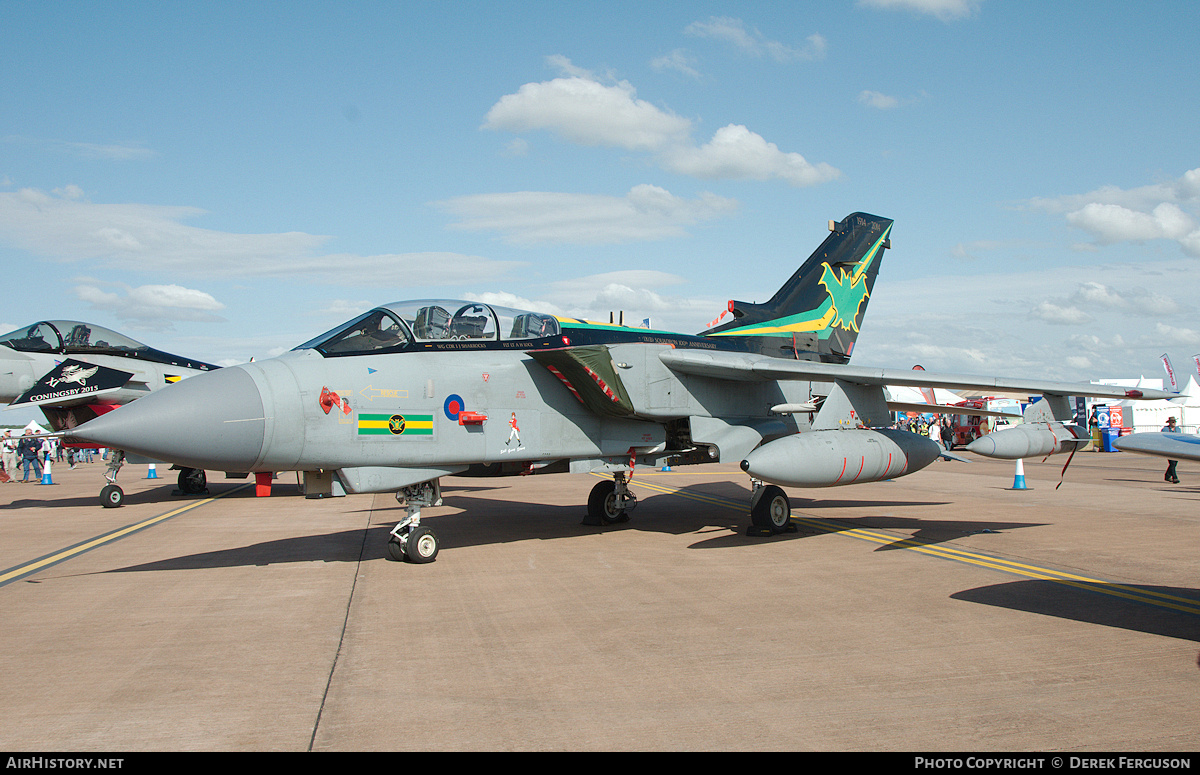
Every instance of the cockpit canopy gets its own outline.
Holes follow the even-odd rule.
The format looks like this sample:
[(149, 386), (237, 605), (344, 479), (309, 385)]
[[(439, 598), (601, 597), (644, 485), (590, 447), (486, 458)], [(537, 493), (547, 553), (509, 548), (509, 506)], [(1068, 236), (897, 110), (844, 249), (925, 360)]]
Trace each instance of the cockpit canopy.
[(376, 308), (299, 346), (295, 350), (314, 349), (326, 356), (342, 356), (401, 352), (416, 343), (459, 341), (484, 343), (488, 342), (538, 339), (559, 335), (560, 328), (556, 318), (547, 314), (511, 309), (477, 302), (442, 300), (419, 300), (397, 302)]
[(200, 370), (210, 370), (218, 367), (205, 363), (162, 352), (114, 331), (94, 324), (67, 320), (40, 321), (0, 337), (0, 345), (21, 352), (63, 354), (95, 354), (137, 358), (164, 364)]

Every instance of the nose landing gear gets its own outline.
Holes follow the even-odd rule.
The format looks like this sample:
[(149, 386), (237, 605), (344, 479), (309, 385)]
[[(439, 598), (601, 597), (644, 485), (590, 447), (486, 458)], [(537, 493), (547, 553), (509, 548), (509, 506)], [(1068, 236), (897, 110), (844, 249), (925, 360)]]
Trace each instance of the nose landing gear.
[(418, 564), (434, 562), (439, 549), (439, 540), (435, 532), (429, 527), (420, 525), (420, 512), (423, 507), (442, 505), (439, 480), (435, 479), (401, 489), (396, 494), (397, 501), (406, 507), (407, 515), (390, 533), (387, 549), (388, 557), (394, 561), (407, 561)]

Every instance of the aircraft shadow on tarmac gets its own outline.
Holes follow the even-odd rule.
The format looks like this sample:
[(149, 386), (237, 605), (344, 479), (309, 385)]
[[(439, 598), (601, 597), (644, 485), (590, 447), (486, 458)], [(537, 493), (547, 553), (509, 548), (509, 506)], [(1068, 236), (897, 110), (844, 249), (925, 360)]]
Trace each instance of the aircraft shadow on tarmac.
[(323, 534), (292, 537), (245, 546), (181, 556), (138, 565), (111, 569), (107, 573), (188, 570), (271, 565), (279, 563), (294, 563), (320, 561), (329, 562), (353, 562), (384, 557), (389, 527), (377, 526), (368, 529), (366, 535), (359, 529)]
[[(168, 480), (162, 484), (146, 490), (125, 492), (124, 506), (143, 504), (163, 504), (168, 506), (183, 505), (195, 499), (220, 496), (235, 488), (245, 486), (244, 482), (233, 481), (210, 484), (206, 492), (194, 494), (182, 494), (173, 480)], [(55, 498), (52, 485), (48, 490), (39, 485), (33, 494), (39, 496), (16, 499), (7, 504), (0, 504), (0, 509), (45, 508), (85, 507), (90, 506), (100, 507), (99, 492), (104, 483), (102, 479), (97, 482), (96, 495)], [(299, 497), (300, 493), (295, 484), (282, 484), (276, 482), (272, 490), (272, 497)], [(230, 497), (255, 497), (254, 490), (248, 487), (243, 493), (232, 493)]]
[(98, 498), (99, 488), (97, 494), (89, 497), (77, 497), (57, 499), (53, 498), (24, 498), (16, 499), (7, 504), (0, 504), (0, 509), (7, 509), (18, 510), (26, 508), (52, 508), (75, 507), (100, 506)]
[(953, 594), (952, 599), (1005, 608), (1196, 642), (1200, 642), (1200, 614), (1169, 607), (1175, 605), (1200, 612), (1200, 590), (1146, 585), (1122, 585), (1095, 583), (1077, 586), (1050, 580), (1026, 580), (980, 587)]
[(856, 530), (878, 530), (911, 533), (909, 537), (899, 537), (893, 542), (879, 546), (875, 551), (880, 552), (901, 549), (910, 549), (914, 546), (938, 544), (960, 539), (966, 536), (984, 533), (997, 533), (1021, 528), (1040, 527), (1047, 523), (983, 521), (961, 521), (927, 520), (886, 516), (847, 519), (824, 517), (823, 521), (842, 526), (839, 530), (831, 530), (823, 532), (840, 532)]
[[(745, 487), (725, 482), (709, 482), (683, 488), (677, 493), (652, 494), (641, 500), (630, 521), (599, 527), (581, 525), (587, 506), (580, 504), (562, 505), (480, 497), (475, 494), (504, 488), (500, 486), (467, 486), (444, 490), (444, 507), (451, 512), (434, 511), (424, 519), (442, 534), (442, 552), (459, 548), (537, 540), (570, 539), (602, 532), (630, 530), (678, 535), (697, 534), (706, 536), (688, 548), (715, 549), (752, 545), (766, 541), (792, 540), (861, 529), (896, 531), (906, 533), (875, 551), (949, 541), (974, 533), (1038, 526), (1034, 523), (952, 522), (888, 516), (845, 518), (819, 516), (846, 506), (877, 508), (938, 506), (942, 502), (887, 501), (818, 501), (804, 506), (811, 513), (793, 515), (821, 522), (817, 529), (801, 525), (797, 532), (765, 537), (747, 537), (744, 532), (751, 522), (746, 511), (750, 493)], [(390, 504), (348, 512), (352, 514), (370, 514), (372, 526), (322, 534), (292, 537), (250, 545), (188, 555), (107, 571), (132, 572), (218, 568), (297, 562), (353, 562), (385, 558), (386, 544), (391, 526), (405, 515), (402, 506)]]

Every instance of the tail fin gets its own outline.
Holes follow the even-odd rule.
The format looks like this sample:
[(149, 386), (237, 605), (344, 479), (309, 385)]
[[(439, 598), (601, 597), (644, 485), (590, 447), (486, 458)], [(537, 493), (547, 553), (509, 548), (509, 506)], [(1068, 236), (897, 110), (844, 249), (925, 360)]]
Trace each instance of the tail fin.
[(735, 319), (702, 332), (703, 336), (738, 337), (752, 338), (752, 349), (767, 353), (829, 362), (844, 363), (849, 360), (885, 249), (890, 247), (891, 220), (863, 213), (853, 213), (836, 225), (830, 222), (832, 232), (769, 301), (759, 304), (730, 300), (729, 309)]

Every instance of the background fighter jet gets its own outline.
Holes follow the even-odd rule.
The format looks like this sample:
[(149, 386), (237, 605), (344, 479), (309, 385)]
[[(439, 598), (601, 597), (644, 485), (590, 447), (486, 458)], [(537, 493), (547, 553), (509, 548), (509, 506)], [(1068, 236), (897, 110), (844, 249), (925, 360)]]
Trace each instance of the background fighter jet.
[(627, 484), (637, 467), (739, 460), (752, 481), (751, 528), (768, 534), (790, 528), (790, 504), (781, 486), (822, 487), (893, 478), (921, 469), (942, 453), (928, 438), (887, 427), (893, 422), (883, 392), (885, 384), (1034, 391), (1047, 397), (1029, 418), (1040, 423), (995, 434), (1017, 442), (1039, 441), (1042, 428), (1064, 428), (1068, 395), (1131, 396), (1122, 388), (935, 374), (923, 371), (860, 368), (848, 364), (892, 228), (892, 220), (857, 212), (845, 218), (771, 299), (764, 303), (729, 302), (730, 320), (695, 336), (601, 324), (468, 302), (430, 300), (395, 303), (376, 308), (276, 358), (224, 369), (185, 381), (76, 429), (81, 437), (202, 468), (263, 472), (302, 470), (307, 495), (394, 491), (408, 510), (388, 543), (391, 557), (427, 563), (438, 553), (437, 535), (420, 522), (421, 507), (440, 503), (440, 476), (521, 472), (609, 472), (613, 478), (596, 485), (587, 501), (590, 523), (624, 520), (637, 503)]
[[(127, 403), (184, 378), (219, 368), (213, 365), (160, 351), (98, 325), (76, 321), (55, 320), (38, 322), (0, 337), (0, 401), (11, 402), (7, 408), (39, 406), (54, 431), (67, 431)], [(109, 485), (102, 490), (101, 502), (109, 506), (119, 506), (124, 495), (114, 481), (125, 457), (119, 446), (112, 457), (108, 471)], [(178, 484), (184, 492), (202, 492), (206, 486), (204, 469), (182, 468)], [(67, 435), (63, 443), (90, 446)]]

